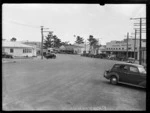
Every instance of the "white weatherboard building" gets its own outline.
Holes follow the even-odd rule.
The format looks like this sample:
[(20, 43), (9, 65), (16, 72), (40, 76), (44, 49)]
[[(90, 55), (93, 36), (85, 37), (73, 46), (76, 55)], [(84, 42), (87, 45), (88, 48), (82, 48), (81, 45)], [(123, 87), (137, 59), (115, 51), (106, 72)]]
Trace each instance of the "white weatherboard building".
[(2, 52), (5, 52), (14, 56), (15, 57), (21, 57), (28, 56), (29, 57), (36, 56), (36, 47), (23, 44), (19, 42), (5, 41), (3, 41), (2, 44)]

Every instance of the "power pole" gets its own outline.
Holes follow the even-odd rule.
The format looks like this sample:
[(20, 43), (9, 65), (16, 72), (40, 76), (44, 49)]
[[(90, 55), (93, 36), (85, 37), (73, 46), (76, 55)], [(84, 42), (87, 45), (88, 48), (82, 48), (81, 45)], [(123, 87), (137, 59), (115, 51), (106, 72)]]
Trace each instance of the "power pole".
[(41, 59), (43, 59), (43, 26), (41, 26), (41, 37), (42, 35), (41, 44)]
[(126, 56), (128, 60), (128, 43), (129, 33), (127, 33), (127, 53)]
[(141, 28), (142, 22), (142, 18), (140, 18), (140, 39), (139, 52), (139, 63), (141, 66), (141, 58), (142, 58), (141, 54), (142, 56), (141, 51), (141, 35), (142, 37), (141, 32), (141, 30), (142, 26)]
[(133, 25), (138, 26), (140, 26), (139, 30), (140, 36), (140, 38), (139, 43), (140, 41), (139, 46), (139, 63), (141, 66), (142, 62), (141, 57), (142, 59), (141, 47), (142, 33), (142, 25), (146, 25), (146, 23), (142, 23), (142, 19), (147, 19), (145, 18), (130, 18), (131, 20), (136, 19), (140, 20), (140, 23), (136, 23)]
[(41, 37), (42, 35), (41, 42), (41, 59), (43, 59), (43, 32), (50, 32), (48, 31), (43, 31), (43, 29), (50, 29), (48, 28), (43, 28), (43, 26), (41, 26)]
[(85, 54), (86, 52), (86, 39), (85, 41)]
[(136, 54), (135, 50), (136, 46), (136, 34), (137, 30), (135, 28), (135, 34), (134, 47), (134, 57), (136, 60)]

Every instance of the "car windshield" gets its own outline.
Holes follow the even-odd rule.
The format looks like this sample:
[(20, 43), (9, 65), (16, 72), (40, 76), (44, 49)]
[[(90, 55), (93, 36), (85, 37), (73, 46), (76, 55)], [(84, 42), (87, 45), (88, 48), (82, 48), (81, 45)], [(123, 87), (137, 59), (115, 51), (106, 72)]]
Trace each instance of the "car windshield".
[(140, 73), (142, 73), (146, 74), (146, 69), (145, 71), (144, 67), (138, 67)]

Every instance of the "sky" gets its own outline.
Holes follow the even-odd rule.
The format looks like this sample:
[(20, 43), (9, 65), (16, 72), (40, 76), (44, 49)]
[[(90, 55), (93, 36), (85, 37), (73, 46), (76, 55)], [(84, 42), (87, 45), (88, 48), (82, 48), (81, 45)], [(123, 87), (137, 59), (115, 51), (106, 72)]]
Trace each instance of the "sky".
[[(89, 35), (93, 35), (95, 38), (99, 39), (99, 43), (103, 45), (110, 41), (115, 40), (122, 41), (126, 36), (128, 31), (130, 36), (134, 37), (133, 32), (134, 34), (134, 28), (139, 28), (139, 26), (134, 26), (134, 23), (139, 23), (139, 20), (130, 20), (130, 18), (135, 18), (146, 17), (146, 4), (108, 4), (101, 6), (98, 4), (2, 4), (2, 38), (8, 40), (9, 40), (13, 37), (17, 38), (17, 41), (41, 41), (41, 26), (44, 26), (44, 28), (50, 28), (43, 31), (53, 31), (54, 36), (55, 35), (63, 41), (68, 41), (73, 44), (77, 38), (74, 36), (79, 36), (83, 37), (84, 41), (88, 41)], [(46, 35), (47, 37), (48, 32), (44, 32), (44, 39)], [(145, 38), (145, 34), (143, 33), (141, 38)], [(143, 19), (143, 23), (145, 22)]]

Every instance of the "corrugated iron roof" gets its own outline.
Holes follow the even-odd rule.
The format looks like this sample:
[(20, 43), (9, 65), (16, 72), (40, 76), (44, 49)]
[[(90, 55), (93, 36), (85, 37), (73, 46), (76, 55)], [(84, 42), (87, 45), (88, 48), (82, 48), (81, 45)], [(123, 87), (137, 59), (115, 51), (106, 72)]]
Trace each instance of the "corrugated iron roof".
[(2, 42), (2, 47), (14, 47), (27, 48), (32, 48), (32, 46), (30, 46), (23, 44), (19, 42), (5, 41)]

